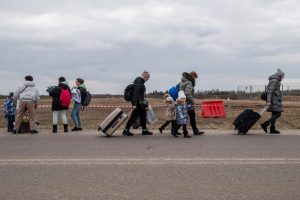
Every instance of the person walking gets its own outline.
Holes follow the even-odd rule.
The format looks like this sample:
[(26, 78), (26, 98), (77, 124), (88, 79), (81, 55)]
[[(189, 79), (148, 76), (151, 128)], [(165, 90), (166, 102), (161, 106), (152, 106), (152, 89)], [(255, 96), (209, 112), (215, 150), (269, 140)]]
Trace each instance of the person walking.
[(39, 91), (37, 90), (36, 85), (33, 81), (33, 76), (29, 75), (25, 77), (25, 81), (22, 86), (19, 87), (14, 94), (13, 98), (16, 103), (19, 99), (19, 103), (17, 111), (17, 116), (13, 133), (15, 134), (19, 133), (19, 129), (24, 115), (25, 115), (26, 111), (28, 111), (28, 113), (30, 121), (30, 134), (34, 134), (38, 133), (35, 126), (35, 109), (37, 109), (38, 102), (40, 99)]
[(262, 124), (261, 123), (261, 128), (263, 129), (265, 133), (268, 133), (268, 127), (270, 124), (270, 134), (280, 134), (280, 131), (276, 130), (276, 123), (277, 119), (281, 117), (281, 113), (283, 112), (282, 101), (282, 94), (280, 90), (281, 82), (284, 78), (285, 74), (282, 70), (278, 69), (277, 72), (269, 77), (269, 82), (267, 88), (267, 104), (268, 108), (267, 111), (272, 113), (270, 118)]
[(178, 99), (176, 101), (176, 126), (173, 131), (172, 129), (172, 134), (174, 137), (178, 137), (179, 133), (178, 131), (182, 125), (184, 138), (191, 138), (190, 134), (189, 136), (188, 134), (187, 127), (187, 123), (189, 119), (188, 110), (188, 108), (186, 102), (186, 97), (183, 91), (180, 91), (178, 95)]
[(196, 119), (195, 107), (194, 94), (194, 89), (196, 82), (197, 77), (198, 79), (198, 74), (194, 71), (193, 71), (189, 73), (185, 72), (182, 75), (182, 76), (180, 84), (180, 89), (182, 92), (183, 90), (186, 97), (186, 101), (188, 109), (188, 114), (190, 119), (190, 123), (192, 127), (194, 135), (200, 135), (206, 133), (202, 131), (201, 131), (197, 128)]
[(141, 135), (152, 135), (153, 133), (147, 130), (146, 123), (146, 112), (148, 108), (148, 103), (145, 99), (145, 95), (146, 91), (145, 82), (149, 80), (150, 78), (150, 74), (148, 71), (144, 71), (141, 76), (136, 78), (134, 81), (133, 94), (131, 102), (133, 109), (131, 116), (127, 123), (123, 133), (124, 136), (132, 136), (134, 135), (130, 132), (130, 128), (139, 116), (140, 120), (140, 123), (143, 130)]
[(6, 99), (5, 99), (4, 103), (4, 107), (5, 117), (7, 120), (7, 131), (9, 132), (13, 132), (15, 119), (16, 107), (16, 103), (15, 105), (13, 98), (14, 94), (12, 91)]
[(69, 108), (71, 101), (71, 92), (68, 83), (64, 77), (60, 77), (58, 80), (58, 86), (53, 87), (49, 90), (49, 94), (52, 98), (52, 105), (51, 109), (53, 112), (53, 133), (57, 133), (58, 116), (60, 112), (63, 124), (64, 132), (68, 132), (68, 123), (67, 119), (66, 112)]
[(84, 85), (84, 80), (80, 78), (77, 78), (76, 81), (76, 86), (72, 88), (71, 92), (73, 101), (74, 101), (73, 107), (71, 115), (74, 125), (74, 128), (70, 130), (73, 131), (82, 131), (81, 122), (80, 112), (82, 107), (82, 102), (83, 102), (85, 97), (86, 97), (87, 92), (87, 88), (85, 84)]
[(166, 122), (159, 128), (159, 132), (162, 133), (165, 128), (171, 123), (171, 131), (173, 131), (175, 127), (176, 123), (175, 120), (176, 118), (175, 103), (168, 93), (164, 96), (165, 98), (166, 109), (165, 114)]

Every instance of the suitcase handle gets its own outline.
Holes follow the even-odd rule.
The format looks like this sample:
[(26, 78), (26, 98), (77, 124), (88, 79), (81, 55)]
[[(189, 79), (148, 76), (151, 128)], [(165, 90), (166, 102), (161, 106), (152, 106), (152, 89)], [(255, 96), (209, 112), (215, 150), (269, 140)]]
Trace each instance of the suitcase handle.
[(260, 112), (259, 114), (261, 115), (265, 112), (266, 112), (269, 107), (270, 106), (265, 106)]

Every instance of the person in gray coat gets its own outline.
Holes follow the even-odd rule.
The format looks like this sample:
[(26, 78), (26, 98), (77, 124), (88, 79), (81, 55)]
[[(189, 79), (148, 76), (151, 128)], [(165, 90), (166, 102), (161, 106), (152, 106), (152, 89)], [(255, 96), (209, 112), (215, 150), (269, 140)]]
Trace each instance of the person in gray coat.
[(281, 116), (281, 112), (283, 112), (282, 101), (282, 95), (280, 90), (281, 82), (286, 74), (281, 70), (279, 68), (278, 71), (274, 74), (269, 77), (269, 82), (267, 88), (267, 104), (268, 108), (267, 111), (272, 113), (272, 114), (269, 120), (268, 120), (262, 124), (261, 125), (262, 128), (267, 134), (268, 130), (268, 126), (271, 125), (270, 128), (270, 134), (278, 134), (281, 132), (277, 130), (275, 126), (277, 119)]
[(196, 81), (197, 77), (198, 79), (198, 74), (195, 72), (193, 71), (189, 73), (185, 72), (182, 75), (182, 76), (180, 84), (180, 89), (182, 92), (183, 90), (186, 97), (186, 101), (188, 109), (188, 114), (190, 119), (190, 123), (192, 127), (194, 135), (200, 135), (205, 133), (197, 128), (196, 119), (195, 107), (194, 94), (194, 89)]

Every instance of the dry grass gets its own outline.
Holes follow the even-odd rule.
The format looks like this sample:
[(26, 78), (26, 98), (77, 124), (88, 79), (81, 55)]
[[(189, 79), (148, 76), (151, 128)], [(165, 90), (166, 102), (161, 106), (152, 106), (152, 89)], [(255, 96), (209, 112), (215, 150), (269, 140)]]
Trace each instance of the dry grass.
[[(198, 106), (196, 110), (197, 114), (197, 121), (199, 128), (204, 129), (233, 129), (232, 122), (239, 113), (246, 108), (251, 108), (256, 111), (260, 111), (264, 106), (264, 102), (260, 101), (250, 100), (224, 100), (227, 117), (225, 118), (218, 118), (206, 119), (200, 118), (200, 114), (201, 108)], [(281, 117), (278, 122), (278, 127), (282, 129), (300, 129), (300, 107), (299, 98), (287, 99), (289, 100), (284, 102), (285, 111)], [(87, 129), (97, 129), (99, 122), (103, 121), (108, 114), (114, 109), (112, 108), (87, 108), (82, 114), (83, 127)], [(51, 128), (52, 124), (52, 113), (50, 109), (41, 108), (36, 111), (37, 118), (41, 124), (41, 128)], [(98, 98), (93, 100), (92, 105), (130, 105), (121, 98)], [(153, 125), (148, 128), (158, 128), (164, 121), (164, 107), (161, 108), (155, 108), (155, 111), (158, 117), (159, 121)], [(148, 99), (151, 105), (163, 104), (162, 99)], [(0, 126), (5, 128), (6, 124), (2, 111), (1, 111), (0, 120)], [(41, 104), (46, 105), (50, 105), (50, 99), (43, 99)], [(262, 118), (262, 121), (266, 119), (270, 116), (270, 113), (265, 113)], [(68, 114), (70, 127), (72, 126), (72, 122), (70, 118), (70, 110)], [(258, 129), (260, 125), (256, 124), (253, 129)], [(131, 109), (127, 108), (123, 110), (128, 113)], [(197, 104), (201, 104), (202, 100), (197, 100)]]

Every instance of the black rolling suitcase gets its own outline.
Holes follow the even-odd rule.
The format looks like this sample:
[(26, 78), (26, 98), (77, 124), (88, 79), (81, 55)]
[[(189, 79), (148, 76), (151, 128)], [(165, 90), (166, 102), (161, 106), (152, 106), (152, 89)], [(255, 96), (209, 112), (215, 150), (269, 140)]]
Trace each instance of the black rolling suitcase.
[(266, 111), (268, 107), (265, 107), (259, 114), (251, 109), (246, 109), (241, 113), (237, 116), (233, 123), (234, 127), (235, 125), (235, 130), (237, 130), (238, 134), (247, 134), (247, 133), (256, 122), (260, 119), (262, 114)]

